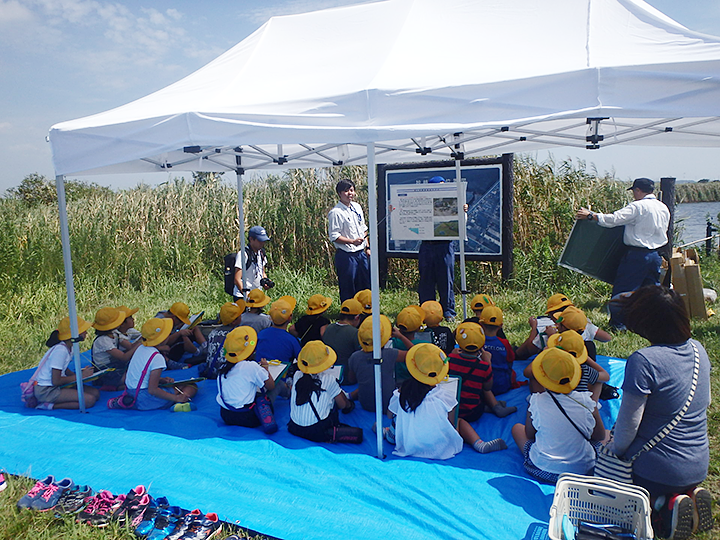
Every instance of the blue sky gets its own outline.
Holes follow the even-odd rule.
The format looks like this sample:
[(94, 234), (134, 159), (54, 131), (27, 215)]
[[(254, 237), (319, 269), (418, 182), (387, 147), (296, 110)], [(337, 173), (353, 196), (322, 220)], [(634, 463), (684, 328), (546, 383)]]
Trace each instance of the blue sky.
[[(49, 146), (45, 141), (48, 130), (55, 123), (92, 114), (121, 105), (155, 91), (191, 73), (249, 35), (271, 17), (359, 3), (355, 0), (214, 0), (204, 2), (181, 0), (127, 0), (120, 2), (101, 0), (0, 0), (0, 192), (19, 184), (23, 177), (34, 172), (53, 177)], [(556, 150), (551, 153), (558, 160), (573, 156), (594, 163), (599, 171), (614, 170), (619, 178), (674, 176), (683, 179), (720, 178), (720, 149), (647, 149), (639, 147), (614, 147), (577, 154)], [(716, 0), (649, 0), (650, 4), (691, 29), (720, 36), (720, 2)], [(138, 176), (122, 175), (87, 177), (101, 184), (128, 187), (144, 179), (152, 184), (168, 178), (163, 174)], [(538, 157), (543, 160), (547, 154), (539, 152)]]

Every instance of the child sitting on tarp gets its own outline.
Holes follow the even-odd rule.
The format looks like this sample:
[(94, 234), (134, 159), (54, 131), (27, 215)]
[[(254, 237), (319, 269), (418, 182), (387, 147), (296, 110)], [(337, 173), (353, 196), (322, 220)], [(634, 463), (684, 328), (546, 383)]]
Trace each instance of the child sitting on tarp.
[(589, 357), (594, 361), (596, 360), (596, 349), (594, 340), (605, 342), (609, 341), (613, 338), (609, 334), (588, 321), (586, 316), (583, 311), (574, 306), (568, 306), (562, 312), (554, 315), (556, 321), (555, 326), (557, 332), (562, 332), (566, 330), (573, 330), (582, 336), (586, 346)]
[(327, 326), (323, 334), (322, 341), (333, 349), (337, 355), (336, 365), (343, 366), (343, 374), (341, 382), (342, 385), (352, 385), (357, 383), (356, 377), (348, 365), (348, 361), (351, 355), (360, 349), (360, 345), (358, 339), (358, 327), (360, 323), (360, 315), (362, 312), (362, 306), (355, 298), (351, 298), (344, 301), (341, 305), (339, 319), (338, 321)]
[(359, 291), (354, 295), (354, 299), (361, 303), (362, 308), (362, 312), (360, 318), (360, 325), (367, 318), (372, 314), (372, 293), (370, 289), (364, 289)]
[(269, 315), (264, 313), (264, 307), (272, 301), (269, 296), (261, 289), (253, 289), (248, 294), (246, 302), (247, 311), (243, 316), (243, 325), (252, 327), (259, 334), (263, 330), (272, 326), (272, 321)]
[(245, 310), (245, 301), (241, 298), (234, 302), (227, 302), (220, 308), (219, 317), (222, 326), (213, 329), (208, 336), (207, 341), (208, 344), (206, 361), (198, 366), (198, 371), (199, 376), (209, 379), (216, 379), (219, 369), (225, 364), (225, 360), (222, 351), (226, 336), (235, 328), (242, 324), (243, 313)]
[(290, 419), (287, 430), (292, 434), (315, 442), (342, 442), (360, 444), (363, 439), (362, 428), (353, 427), (340, 423), (338, 416), (338, 408), (345, 414), (352, 412), (355, 404), (348, 399), (340, 387), (334, 375), (326, 370), (334, 365), (336, 358), (335, 352), (321, 341), (310, 341), (301, 351), (298, 357), (298, 371), (294, 374), (290, 404)]
[(446, 354), (450, 354), (455, 347), (455, 338), (454, 334), (450, 328), (445, 326), (441, 326), (440, 323), (443, 319), (443, 312), (442, 305), (438, 302), (434, 300), (428, 300), (421, 305), (424, 315), (424, 322), (426, 325), (426, 332), (429, 333), (433, 344), (441, 348)]
[(258, 335), (258, 342), (256, 350), (256, 359), (277, 360), (284, 363), (292, 363), (299, 353), (301, 349), (299, 340), (287, 331), (289, 325), (291, 321), (296, 302), (292, 296), (284, 296), (272, 303), (269, 313), (272, 322), (272, 326), (261, 331)]
[(112, 307), (105, 307), (98, 310), (93, 323), (96, 333), (91, 349), (91, 360), (94, 367), (97, 371), (111, 369), (113, 370), (103, 374), (93, 384), (106, 391), (114, 391), (124, 388), (125, 375), (130, 361), (135, 351), (141, 344), (139, 339), (134, 343), (126, 343), (128, 349), (123, 351), (120, 345), (120, 335), (119, 328), (125, 321), (127, 317), (125, 312)]
[(299, 339), (302, 347), (310, 341), (322, 340), (323, 334), (330, 322), (330, 320), (325, 317), (325, 313), (332, 303), (332, 299), (319, 294), (310, 297), (308, 301), (308, 307), (305, 315), (299, 318), (296, 323), (288, 328), (288, 331)]
[(503, 325), (503, 312), (498, 306), (488, 306), (483, 309), (480, 320), (485, 336), (485, 342), (484, 349), (490, 353), (493, 373), (493, 394), (497, 396), (528, 383), (526, 381), (520, 382), (516, 380), (516, 374), (512, 367), (515, 357), (513, 349), (508, 340), (497, 336)]
[(170, 360), (180, 362), (186, 352), (192, 355), (186, 362), (191, 365), (195, 365), (205, 360), (207, 347), (206, 339), (198, 326), (191, 327), (190, 312), (189, 307), (184, 302), (175, 302), (168, 311), (159, 312), (158, 316), (172, 320), (172, 331), (166, 344), (157, 349)]
[(278, 427), (273, 414), (272, 406), (264, 392), (274, 390), (274, 380), (268, 369), (268, 363), (265, 359), (258, 362), (253, 361), (257, 340), (257, 335), (252, 327), (239, 326), (228, 333), (224, 341), (225, 363), (220, 369), (217, 378), (218, 393), (216, 400), (220, 407), (220, 416), (226, 424), (252, 428), (261, 426), (266, 434), (271, 434), (277, 431)]
[[(26, 402), (26, 406), (47, 410), (54, 409), (79, 409), (79, 397), (76, 384), (76, 373), (66, 371), (72, 359), (71, 353), (72, 347), (70, 323), (69, 317), (65, 317), (60, 322), (57, 329), (52, 332), (46, 343), (49, 349), (44, 355), (30, 381), (33, 385), (33, 391), (34, 403)], [(100, 394), (99, 389), (88, 386), (83, 386), (83, 394), (85, 407), (89, 408), (94, 406)], [(78, 317), (78, 340), (83, 341), (87, 335), (87, 330), (91, 327), (91, 323)], [(94, 371), (92, 366), (83, 367), (81, 374), (83, 378), (91, 376)]]
[[(424, 321), (425, 313), (421, 307), (417, 305), (411, 305), (406, 307), (398, 313), (396, 320), (396, 326), (399, 330), (399, 334), (394, 332), (391, 343), (393, 348), (403, 351), (407, 351), (414, 345), (420, 343), (429, 343), (433, 337), (429, 334), (419, 332)], [(411, 377), (404, 362), (395, 363), (395, 381), (398, 386), (405, 380)]]
[[(372, 324), (373, 320), (372, 316), (365, 319), (361, 324), (358, 330), (358, 340), (362, 350), (352, 354), (348, 361), (348, 366), (357, 378), (358, 388), (351, 392), (350, 396), (351, 400), (359, 400), (363, 409), (372, 412), (376, 411), (375, 396), (375, 382), (373, 352), (374, 348)], [(395, 386), (395, 366), (400, 362), (404, 362), (407, 351), (394, 348), (386, 348), (385, 345), (393, 334), (400, 336), (399, 330), (393, 328), (389, 319), (384, 315), (380, 315), (380, 345), (382, 362), (381, 367), (382, 382), (381, 397), (383, 412), (386, 412), (389, 401)]]
[[(171, 377), (162, 377), (162, 373), (166, 366), (165, 358), (157, 348), (167, 344), (173, 328), (173, 320), (168, 318), (152, 318), (141, 327), (142, 339), (142, 346), (136, 349), (129, 364), (125, 381), (127, 389), (121, 398), (127, 406), (114, 407), (109, 401), (108, 406), (112, 408), (131, 408), (141, 410), (153, 410), (173, 407), (173, 411), (187, 411), (192, 410), (191, 399), (197, 392), (197, 385), (191, 384), (173, 385), (174, 381)], [(162, 385), (172, 385), (166, 387)]]
[(483, 349), (485, 342), (485, 337), (482, 327), (478, 324), (470, 322), (463, 322), (456, 328), (456, 337), (459, 348), (454, 350), (448, 357), (450, 374), (461, 378), (462, 382), (459, 407), (459, 417), (469, 422), (475, 422), (481, 417), (486, 408), (498, 417), (503, 418), (517, 411), (517, 407), (507, 407), (505, 402), (498, 401), (492, 391), (493, 383), (493, 375), (491, 361), (491, 354)]
[(435, 344), (423, 343), (414, 346), (407, 352), (406, 363), (411, 377), (404, 382), (399, 390), (395, 390), (390, 401), (389, 409), (395, 416), (395, 455), (435, 459), (448, 459), (462, 451), (464, 441), (481, 454), (506, 449), (508, 445), (501, 439), (484, 442), (465, 419), (458, 419), (456, 428), (454, 411), (458, 403), (456, 397), (438, 385), (448, 374), (449, 366), (446, 355)]
[(117, 329), (119, 340), (119, 348), (124, 351), (128, 351), (131, 345), (142, 337), (140, 331), (135, 328), (134, 315), (140, 310), (137, 308), (132, 309), (124, 305), (115, 308), (117, 309), (125, 314), (125, 319), (121, 325)]
[(516, 423), (512, 429), (513, 437), (524, 458), (524, 467), (529, 474), (542, 482), (555, 483), (561, 473), (590, 474), (595, 464), (596, 449), (607, 435), (598, 409), (589, 392), (575, 390), (581, 378), (581, 367), (569, 352), (553, 347), (544, 350), (533, 360), (531, 367), (534, 377), (547, 391), (530, 395), (526, 424)]

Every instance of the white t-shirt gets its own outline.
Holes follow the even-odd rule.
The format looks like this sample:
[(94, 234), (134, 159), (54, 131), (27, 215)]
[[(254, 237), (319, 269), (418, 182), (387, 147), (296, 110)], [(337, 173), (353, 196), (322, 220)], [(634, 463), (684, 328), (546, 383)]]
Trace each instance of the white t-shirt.
[(435, 386), (425, 397), (421, 404), (412, 412), (407, 412), (400, 406), (400, 393), (398, 389), (394, 391), (389, 404), (389, 410), (396, 415), (396, 444), (393, 454), (400, 456), (412, 456), (424, 458), (444, 460), (452, 457), (463, 450), (463, 439), (448, 419), (448, 414), (458, 403), (455, 397)]
[(72, 358), (72, 357), (65, 343), (58, 343), (49, 349), (43, 357), (44, 363), (38, 372), (36, 380), (38, 385), (45, 386), (53, 386), (52, 379), (52, 370), (56, 369), (60, 370), (62, 376), (66, 376), (66, 370)]
[(92, 363), (99, 369), (104, 369), (110, 367), (112, 358), (109, 351), (118, 348), (118, 337), (114, 334), (105, 334), (97, 337), (94, 341), (92, 347)]
[[(334, 399), (341, 391), (340, 387), (335, 376), (326, 370), (316, 375), (321, 381), (321, 387), (326, 391), (320, 392), (319, 396), (315, 393), (311, 393), (311, 400), (321, 420), (327, 418), (333, 407), (334, 403)], [(311, 426), (319, 421), (312, 408), (308, 402), (300, 406), (296, 405), (296, 386), (297, 382), (304, 374), (298, 370), (293, 377), (293, 386), (290, 401), (290, 415), (293, 422), (299, 426)]]
[[(533, 425), (537, 431), (535, 444), (531, 447), (530, 458), (537, 467), (545, 471), (558, 474), (566, 472), (584, 475), (594, 467), (596, 454), (592, 445), (573, 427), (554, 402), (548, 392), (530, 394), (529, 410)], [(593, 414), (596, 404), (593, 400), (590, 392), (573, 391), (569, 394), (553, 394), (560, 404), (576, 425), (588, 438), (592, 435), (595, 425)]]
[[(250, 360), (240, 362), (231, 369), (226, 376), (219, 375), (217, 379), (218, 394), (216, 398), (217, 403), (222, 407), (227, 409), (226, 404), (232, 407), (241, 408), (253, 402), (257, 393), (258, 389), (262, 388), (269, 375), (268, 371), (263, 368), (255, 361)], [(219, 392), (222, 384), (222, 398)]]
[(329, 238), (333, 243), (336, 248), (349, 252), (361, 251), (365, 248), (367, 241), (358, 246), (350, 244), (342, 244), (335, 241), (341, 236), (352, 239), (359, 238), (364, 238), (368, 229), (365, 223), (362, 207), (357, 202), (351, 202), (348, 207), (340, 201), (330, 211), (328, 215), (328, 228)]
[(156, 369), (166, 369), (166, 362), (164, 356), (154, 347), (148, 347), (143, 345), (138, 347), (134, 353), (129, 364), (126, 376), (126, 385), (128, 389), (136, 390), (144, 369), (152, 355), (156, 353), (150, 364), (140, 385), (140, 389), (147, 389), (149, 385), (149, 380), (151, 372)]
[[(249, 245), (246, 245), (246, 255), (247, 259), (250, 263), (248, 270), (243, 275), (246, 285), (250, 289), (262, 288), (260, 282), (264, 275), (265, 269), (267, 262), (267, 258), (264, 249), (257, 253), (253, 252)], [(242, 269), (241, 252), (238, 252), (236, 257), (235, 268)], [(233, 294), (236, 297), (241, 297), (244, 295), (235, 284)]]
[[(547, 344), (547, 335), (540, 336), (541, 332), (544, 332), (547, 327), (555, 323), (548, 317), (543, 317), (538, 319), (538, 335), (533, 340), (533, 345), (540, 349), (544, 349)], [(582, 334), (583, 341), (593, 341), (599, 329), (596, 325), (588, 321), (585, 329)], [(545, 319), (549, 320), (551, 324), (545, 324)], [(542, 331), (541, 329), (540, 320), (543, 320)]]

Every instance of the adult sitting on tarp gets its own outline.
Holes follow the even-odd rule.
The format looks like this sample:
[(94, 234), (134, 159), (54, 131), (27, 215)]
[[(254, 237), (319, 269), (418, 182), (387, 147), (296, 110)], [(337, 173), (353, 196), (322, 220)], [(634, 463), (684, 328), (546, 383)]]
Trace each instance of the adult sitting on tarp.
[(234, 300), (244, 297), (247, 292), (253, 289), (262, 289), (267, 290), (273, 287), (275, 283), (268, 279), (266, 272), (267, 258), (264, 248), (265, 243), (271, 239), (268, 235), (266, 229), (261, 226), (252, 226), (248, 232), (248, 242), (245, 247), (246, 261), (245, 267), (247, 271), (246, 279), (246, 283), (243, 285), (243, 273), (241, 252), (237, 253), (235, 265), (235, 285), (233, 293)]
[[(659, 285), (661, 258), (657, 250), (668, 243), (667, 231), (670, 218), (668, 207), (654, 196), (654, 182), (647, 178), (637, 178), (628, 190), (632, 191), (634, 201), (623, 208), (611, 214), (594, 213), (588, 209), (580, 208), (576, 214), (576, 219), (595, 220), (600, 226), (608, 228), (625, 225), (623, 240), (628, 249), (621, 259), (613, 285), (612, 294), (613, 300), (618, 299), (622, 293), (632, 292), (645, 285)], [(610, 303), (610, 324), (620, 329), (624, 328), (620, 309), (616, 301)]]
[(334, 262), (338, 278), (339, 294), (341, 302), (353, 297), (359, 291), (370, 288), (370, 277), (368, 256), (369, 252), (369, 246), (366, 239), (367, 229), (362, 208), (354, 199), (356, 195), (354, 181), (347, 179), (341, 179), (336, 186), (336, 191), (340, 201), (331, 209), (328, 215), (328, 229), (329, 239), (336, 248)]
[[(685, 303), (675, 291), (659, 286), (645, 286), (621, 302), (627, 329), (650, 341), (651, 345), (635, 352), (627, 359), (622, 400), (614, 430), (613, 451), (619, 456), (632, 462), (633, 483), (648, 489), (661, 522), (652, 525), (662, 538), (688, 538), (695, 530), (704, 531), (712, 529), (711, 493), (696, 486), (707, 477), (709, 462), (709, 444), (707, 426), (707, 409), (710, 403), (710, 363), (706, 351), (698, 341), (691, 339), (691, 327)], [(653, 445), (660, 433), (666, 435)]]

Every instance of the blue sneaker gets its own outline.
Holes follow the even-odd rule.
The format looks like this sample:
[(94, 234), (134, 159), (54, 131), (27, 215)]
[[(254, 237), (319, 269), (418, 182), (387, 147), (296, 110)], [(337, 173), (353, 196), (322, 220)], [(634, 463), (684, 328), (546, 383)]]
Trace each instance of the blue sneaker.
[(136, 535), (141, 536), (148, 536), (155, 526), (156, 519), (159, 515), (161, 511), (169, 507), (169, 502), (166, 497), (161, 497), (159, 498), (151, 498), (150, 504), (146, 510), (143, 519), (135, 528)]
[(55, 507), (55, 513), (58, 518), (64, 515), (75, 514), (78, 512), (87, 504), (86, 499), (90, 498), (93, 494), (93, 490), (88, 486), (79, 486), (75, 485), (62, 494)]
[(173, 532), (185, 515), (188, 514), (188, 511), (177, 506), (171, 506), (165, 509), (161, 509), (155, 519), (154, 528), (148, 533), (147, 540), (162, 540), (168, 535)]
[(170, 534), (165, 536), (164, 540), (178, 540), (185, 535), (191, 525), (196, 521), (204, 519), (205, 516), (201, 513), (199, 509), (196, 509), (191, 512), (184, 515), (181, 519), (177, 521), (175, 527)]
[(33, 488), (17, 502), (17, 508), (30, 508), (32, 501), (40, 496), (46, 490), (49, 485), (53, 484), (55, 480), (53, 476), (51, 474), (42, 481), (37, 481)]
[(70, 478), (66, 478), (58, 482), (54, 482), (47, 486), (47, 487), (40, 496), (32, 500), (30, 504), (30, 508), (40, 511), (47, 511), (55, 507), (63, 493), (74, 486), (73, 482)]

